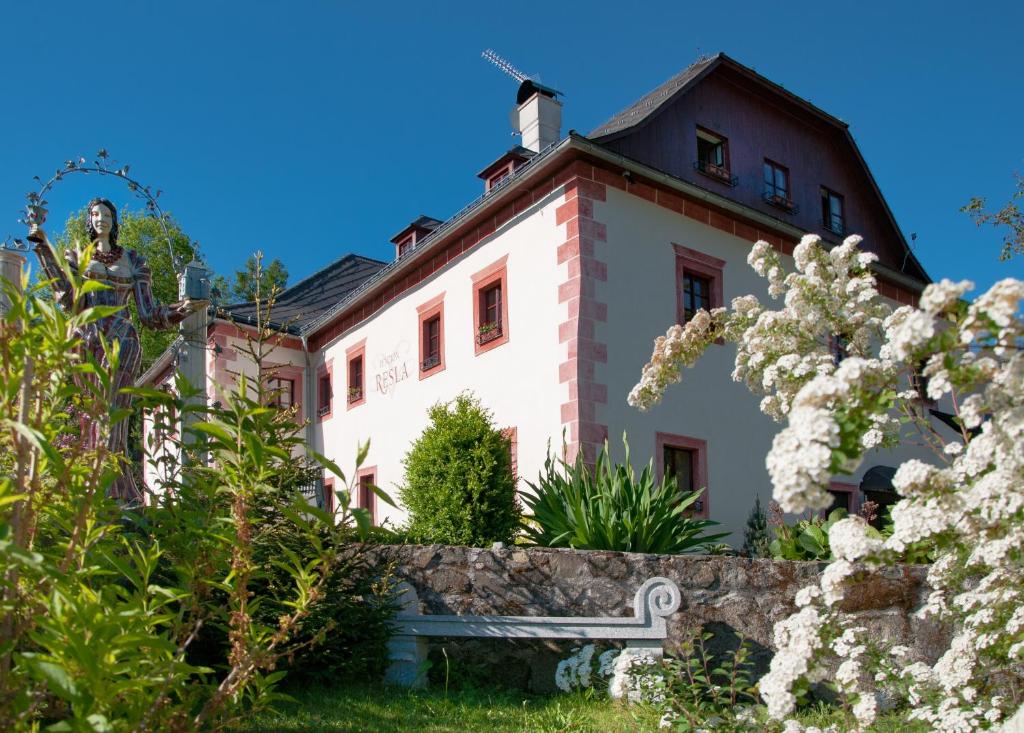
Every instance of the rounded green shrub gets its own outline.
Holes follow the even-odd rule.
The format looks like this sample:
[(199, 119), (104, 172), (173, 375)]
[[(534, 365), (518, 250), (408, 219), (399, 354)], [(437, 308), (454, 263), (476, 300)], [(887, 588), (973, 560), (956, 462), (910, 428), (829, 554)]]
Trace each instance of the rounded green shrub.
[(472, 395), (464, 393), (451, 402), (437, 404), (429, 410), (430, 423), (404, 459), (405, 481), (400, 496), (409, 513), (408, 537), (414, 542), (477, 546), (487, 546), (494, 542), (510, 542), (520, 522), (521, 510), (517, 497), (508, 439), (493, 425), (491, 414)]

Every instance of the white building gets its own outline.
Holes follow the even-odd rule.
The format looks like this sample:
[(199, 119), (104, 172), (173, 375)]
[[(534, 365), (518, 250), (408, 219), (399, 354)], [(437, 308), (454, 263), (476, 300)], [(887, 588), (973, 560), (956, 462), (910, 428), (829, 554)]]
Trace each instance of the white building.
[[(549, 448), (559, 451), (564, 435), (570, 461), (580, 451), (591, 457), (606, 438), (619, 458), (624, 431), (639, 464), (653, 457), (659, 475), (669, 463), (685, 485), (707, 488), (700, 512), (721, 523), (737, 546), (756, 493), (765, 505), (771, 493), (764, 458), (779, 427), (759, 412), (757, 399), (730, 379), (735, 353), (731, 345), (716, 346), (647, 414), (625, 404), (658, 335), (695, 307), (713, 308), (750, 291), (767, 300), (766, 287), (745, 262), (752, 243), (763, 238), (787, 256), (803, 233), (814, 230), (837, 242), (847, 230), (861, 233), (880, 259), (875, 268), (883, 294), (895, 303), (913, 303), (929, 278), (910, 251), (845, 125), (722, 54), (694, 64), (587, 136), (560, 136), (561, 105), (554, 91), (526, 81), (518, 97), (524, 146), (514, 148), (481, 171), (485, 194), (445, 221), (422, 216), (395, 236), (396, 259), (389, 264), (350, 254), (284, 292), (274, 318), (291, 326), (273, 361), (286, 367), (277, 376), (308, 422), (307, 442), (342, 466), (351, 465), (359, 440), (373, 440), (361, 477), (397, 496), (403, 477), (402, 459), (426, 425), (428, 407), (470, 389), (510, 434), (521, 489), (540, 472)], [(239, 330), (253, 313), (251, 305), (232, 308), (233, 323), (218, 318), (208, 325), (205, 375), (209, 395), (247, 368), (238, 355)], [(899, 465), (902, 455), (866, 461), (859, 475), (836, 481), (837, 501), (855, 509), (862, 475), (875, 464)], [(170, 351), (142, 379), (154, 385), (169, 379), (175, 363)], [(364, 496), (377, 520), (401, 521), (402, 513)]]

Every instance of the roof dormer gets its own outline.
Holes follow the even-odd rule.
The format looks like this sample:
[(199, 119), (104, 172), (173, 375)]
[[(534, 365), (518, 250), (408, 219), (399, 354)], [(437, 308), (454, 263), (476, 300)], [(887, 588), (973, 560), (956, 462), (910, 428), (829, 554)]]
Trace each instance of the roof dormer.
[(477, 174), (485, 183), (485, 193), (490, 191), (509, 177), (521, 166), (537, 153), (521, 146), (515, 146), (509, 150)]
[(397, 234), (390, 240), (396, 247), (395, 256), (398, 260), (414, 247), (420, 241), (441, 225), (441, 221), (425, 215), (421, 215)]

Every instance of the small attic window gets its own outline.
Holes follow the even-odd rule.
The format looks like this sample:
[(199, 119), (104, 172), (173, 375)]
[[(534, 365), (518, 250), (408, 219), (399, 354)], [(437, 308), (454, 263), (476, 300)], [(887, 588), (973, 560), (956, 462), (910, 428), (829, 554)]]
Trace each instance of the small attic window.
[(696, 131), (697, 141), (697, 159), (694, 167), (701, 172), (729, 185), (736, 185), (730, 173), (728, 142), (727, 138), (704, 128), (698, 126)]
[(404, 256), (414, 245), (414, 235), (410, 234), (409, 236), (402, 240), (397, 245), (397, 257), (400, 258)]
[(497, 186), (507, 179), (512, 174), (512, 165), (510, 164), (509, 166), (497, 172), (487, 179), (486, 190), (489, 191)]

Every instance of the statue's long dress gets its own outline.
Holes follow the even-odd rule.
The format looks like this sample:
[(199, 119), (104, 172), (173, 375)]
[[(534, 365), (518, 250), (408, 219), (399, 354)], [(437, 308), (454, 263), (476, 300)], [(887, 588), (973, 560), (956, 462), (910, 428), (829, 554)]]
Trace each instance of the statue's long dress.
[[(123, 310), (86, 326), (79, 334), (83, 343), (82, 348), (109, 370), (110, 365), (103, 350), (100, 334), (112, 345), (115, 341), (120, 344), (118, 369), (112, 381), (112, 393), (109, 397), (113, 408), (130, 409), (132, 395), (121, 393), (121, 388), (133, 386), (138, 375), (141, 361), (141, 346), (139, 336), (127, 308), (129, 297), (133, 296), (142, 326), (155, 329), (166, 329), (182, 321), (186, 316), (156, 302), (152, 293), (152, 275), (146, 260), (133, 250), (123, 249), (118, 261), (108, 266), (93, 259), (84, 272), (80, 272), (78, 254), (69, 248), (65, 253), (71, 268), (88, 279), (97, 280), (109, 286), (109, 290), (96, 291), (85, 294), (80, 307), (103, 305), (126, 306)], [(36, 251), (47, 278), (51, 279), (55, 295), (61, 306), (70, 312), (74, 305), (72, 288), (48, 246), (40, 244)], [(135, 482), (132, 469), (122, 471), (111, 487), (110, 495), (126, 503), (137, 504), (144, 500)], [(111, 430), (106, 443), (110, 451), (126, 456), (129, 420), (120, 420)], [(100, 444), (99, 426), (95, 424), (82, 425), (82, 437), (87, 447), (92, 448)]]

